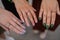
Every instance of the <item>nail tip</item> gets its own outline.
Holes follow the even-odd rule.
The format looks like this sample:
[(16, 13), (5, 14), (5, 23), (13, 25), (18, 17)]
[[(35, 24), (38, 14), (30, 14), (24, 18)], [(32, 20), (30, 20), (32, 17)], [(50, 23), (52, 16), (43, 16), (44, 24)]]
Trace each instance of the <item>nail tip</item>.
[(41, 20), (40, 16), (39, 19), (40, 20)]
[(46, 23), (43, 23), (44, 28), (46, 25)]
[(49, 25), (46, 25), (46, 29), (49, 29)]
[(51, 29), (54, 25), (52, 24), (50, 25)]
[(20, 32), (20, 35), (22, 35), (26, 33), (26, 31), (22, 31), (24, 32)]

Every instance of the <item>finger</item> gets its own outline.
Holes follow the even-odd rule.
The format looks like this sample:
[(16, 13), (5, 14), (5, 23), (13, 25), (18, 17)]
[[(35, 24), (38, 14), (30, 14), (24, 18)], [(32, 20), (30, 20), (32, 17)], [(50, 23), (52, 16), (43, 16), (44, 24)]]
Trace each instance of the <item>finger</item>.
[(24, 22), (24, 18), (21, 12), (20, 11), (22, 10), (17, 10), (17, 11), (19, 14), (20, 18), (22, 21), (23, 22)]
[(25, 32), (23, 28), (22, 28), (13, 21), (12, 20), (9, 22), (12, 26), (13, 24), (13, 27), (19, 31)]
[(26, 12), (22, 9), (21, 10), (23, 15), (27, 26), (30, 26), (28, 19)]
[(31, 9), (34, 11), (36, 11), (36, 9), (31, 6)]
[(30, 5), (26, 0), (24, 4), (27, 5), (25, 6), (33, 10), (34, 11), (35, 11), (37, 10), (33, 8), (32, 5)]
[(29, 7), (34, 11), (35, 11), (37, 10), (30, 5)]
[(33, 10), (30, 9), (31, 14), (36, 24), (38, 22), (37, 19), (36, 15)]
[(51, 18), (51, 14), (50, 9), (47, 14), (47, 24), (49, 28), (50, 26)]
[(57, 5), (57, 14), (60, 15), (59, 5)]
[(21, 21), (14, 15), (10, 12), (8, 15), (12, 18), (16, 19), (17, 20), (22, 23), (22, 21)]
[(46, 25), (46, 21), (47, 13), (48, 12), (44, 11), (43, 16), (43, 25), (45, 28)]
[(15, 28), (14, 28), (11, 24), (9, 28), (11, 28), (9, 29), (17, 33), (18, 34), (22, 34), (24, 33), (20, 31)]
[(30, 19), (31, 22), (34, 27), (35, 24), (33, 18), (30, 12), (27, 13), (29, 19)]
[(6, 24), (2, 25), (9, 29), (19, 34), (21, 32), (18, 30), (8, 22), (8, 24)]
[(0, 22), (0, 27), (1, 27), (7, 31), (9, 31), (9, 27), (8, 29), (4, 24), (3, 26)]
[(25, 1), (25, 5), (27, 9), (29, 9), (32, 14), (33, 17), (35, 22), (37, 23), (37, 18), (33, 10), (35, 10), (35, 9), (31, 7), (28, 3), (28, 2)]
[(22, 23), (23, 22), (16, 17), (16, 16), (11, 13), (10, 12), (9, 18), (10, 16), (10, 19), (14, 21), (18, 24)]
[(39, 19), (41, 20), (43, 12), (43, 9), (42, 6), (39, 12)]
[(52, 16), (51, 23), (51, 27), (53, 27), (55, 23), (56, 16), (56, 12), (52, 12)]
[[(20, 26), (25, 29), (25, 27), (21, 23), (19, 19), (17, 20), (16, 19), (12, 17), (12, 19), (14, 22)], [(19, 20), (19, 21), (18, 20)]]

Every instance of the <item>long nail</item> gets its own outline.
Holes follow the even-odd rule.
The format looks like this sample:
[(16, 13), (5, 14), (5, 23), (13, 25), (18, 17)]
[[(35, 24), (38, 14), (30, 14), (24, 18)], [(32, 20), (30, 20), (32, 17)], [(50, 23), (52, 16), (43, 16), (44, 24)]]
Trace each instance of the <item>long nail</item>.
[(55, 25), (51, 24), (51, 26), (50, 24), (51, 28)]

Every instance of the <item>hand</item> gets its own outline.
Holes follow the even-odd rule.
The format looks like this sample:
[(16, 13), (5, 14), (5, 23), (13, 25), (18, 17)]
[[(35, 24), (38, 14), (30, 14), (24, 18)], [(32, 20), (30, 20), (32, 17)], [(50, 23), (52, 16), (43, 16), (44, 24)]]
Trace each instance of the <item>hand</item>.
[(25, 28), (21, 23), (21, 21), (10, 12), (6, 10), (0, 8), (0, 26), (6, 30), (7, 31), (11, 30), (19, 34), (22, 34), (26, 31), (24, 30)]
[[(15, 3), (15, 7), (16, 7), (17, 11), (22, 21), (25, 22), (27, 26), (30, 26), (30, 24), (29, 24), (29, 20), (31, 21), (32, 25), (34, 26), (36, 22), (37, 23), (37, 19), (35, 14), (34, 11), (37, 11), (32, 6), (28, 4), (28, 2), (26, 0), (13, 0), (14, 3)], [(29, 19), (29, 20), (28, 19)]]
[[(43, 16), (43, 25), (46, 25), (46, 28), (48, 28), (51, 26), (52, 28), (55, 22), (56, 16), (56, 12), (59, 16), (60, 14), (59, 9), (59, 5), (57, 1), (58, 0), (42, 0), (42, 2), (39, 14), (39, 18), (42, 18), (42, 14)], [(47, 26), (48, 26), (49, 27), (47, 27)]]

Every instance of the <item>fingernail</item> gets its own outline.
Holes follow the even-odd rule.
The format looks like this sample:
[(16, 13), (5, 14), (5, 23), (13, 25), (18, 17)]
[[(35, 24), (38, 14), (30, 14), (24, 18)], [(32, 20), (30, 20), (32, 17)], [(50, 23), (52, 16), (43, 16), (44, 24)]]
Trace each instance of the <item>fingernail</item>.
[(12, 0), (7, 0), (10, 2), (12, 2)]
[(49, 25), (46, 25), (46, 29), (49, 29)]
[(55, 25), (51, 24), (51, 26), (50, 24), (51, 28)]
[(20, 32), (20, 35), (22, 35), (26, 33)]
[(29, 27), (30, 25), (28, 22), (27, 26)]
[(35, 23), (32, 25), (35, 26)]
[(24, 29), (26, 29), (26, 27), (24, 26), (21, 27)]
[(39, 18), (39, 22), (41, 20), (40, 16)]
[(26, 27), (21, 27), (24, 29), (26, 29)]
[(43, 23), (44, 28), (46, 25), (46, 23)]
[(38, 22), (36, 19), (36, 24)]
[(27, 31), (23, 30), (21, 31), (25, 33)]
[(26, 33), (25, 29), (24, 31), (20, 32), (21, 36), (22, 35)]

